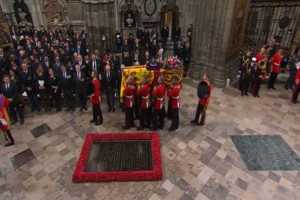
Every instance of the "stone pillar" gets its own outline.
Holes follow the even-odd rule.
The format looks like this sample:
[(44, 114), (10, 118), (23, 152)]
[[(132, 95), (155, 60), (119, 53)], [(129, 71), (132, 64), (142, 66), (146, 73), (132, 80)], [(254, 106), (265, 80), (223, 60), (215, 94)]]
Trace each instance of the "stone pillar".
[(208, 73), (210, 80), (218, 87), (224, 87), (227, 78), (230, 78), (230, 74), (231, 66), (234, 65), (234, 60), (238, 57), (240, 48), (243, 44), (244, 31), (248, 13), (250, 0), (200, 0), (193, 0), (193, 12), (195, 16), (195, 20), (193, 25), (192, 56), (191, 77), (197, 79), (205, 72)]

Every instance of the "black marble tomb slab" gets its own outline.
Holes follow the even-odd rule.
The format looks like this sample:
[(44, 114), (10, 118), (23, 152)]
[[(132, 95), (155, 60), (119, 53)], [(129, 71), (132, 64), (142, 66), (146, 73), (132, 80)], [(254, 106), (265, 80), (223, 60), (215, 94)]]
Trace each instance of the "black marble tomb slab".
[(27, 149), (17, 154), (11, 158), (11, 161), (13, 165), (14, 169), (18, 169), (19, 168), (30, 161), (34, 159), (35, 159), (35, 157), (32, 151), (30, 150), (32, 149)]
[(32, 135), (36, 138), (41, 136), (49, 132), (50, 130), (51, 132), (51, 129), (48, 125), (44, 123), (44, 124), (41, 125), (32, 129), (31, 131)]
[(300, 170), (300, 160), (299, 156), (295, 153), (283, 139), (280, 135), (244, 135), (242, 136), (230, 136), (233, 142), (239, 152), (242, 159), (246, 165), (249, 170), (280, 170), (284, 171), (291, 170)]

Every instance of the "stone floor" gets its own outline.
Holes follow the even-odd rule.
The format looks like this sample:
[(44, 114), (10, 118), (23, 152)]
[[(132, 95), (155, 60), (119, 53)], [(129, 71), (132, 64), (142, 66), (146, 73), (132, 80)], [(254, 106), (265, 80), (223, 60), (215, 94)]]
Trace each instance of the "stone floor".
[[(70, 200), (100, 199), (114, 200), (118, 199), (139, 200), (192, 200), (236, 200), (240, 199), (247, 200), (300, 200), (300, 171), (249, 171), (232, 141), (231, 136), (244, 135), (279, 135), (297, 155), (300, 155), (300, 106), (289, 103), (289, 93), (283, 90), (269, 91), (262, 89), (261, 98), (245, 97), (240, 97), (238, 92), (231, 89), (214, 89), (211, 101), (208, 111), (207, 124), (203, 127), (190, 126), (189, 122), (193, 116), (197, 100), (195, 96), (195, 88), (192, 83), (184, 85), (184, 89), (182, 94), (183, 104), (181, 111), (181, 127), (177, 132), (171, 133), (160, 131), (162, 145), (161, 149), (164, 175), (163, 180), (158, 182), (145, 182), (81, 184), (73, 184), (71, 178), (75, 163), (77, 159), (86, 133), (91, 132), (120, 131), (124, 116), (120, 112), (114, 113), (106, 113), (106, 107), (103, 105), (105, 125), (98, 127), (91, 126), (89, 122), (91, 113), (87, 112), (35, 114), (27, 117), (25, 125), (15, 125), (12, 130), (17, 145), (6, 148), (0, 145), (0, 200)], [(27, 159), (20, 159), (23, 155)]]

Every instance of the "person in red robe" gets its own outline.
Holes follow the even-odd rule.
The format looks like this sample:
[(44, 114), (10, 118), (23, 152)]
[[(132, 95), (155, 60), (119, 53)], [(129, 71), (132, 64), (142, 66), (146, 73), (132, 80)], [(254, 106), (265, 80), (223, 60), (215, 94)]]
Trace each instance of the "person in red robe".
[(123, 100), (125, 112), (125, 127), (124, 125), (123, 129), (129, 129), (133, 127), (135, 127), (134, 120), (134, 98), (136, 94), (136, 88), (134, 78), (134, 76), (129, 76), (127, 80), (127, 82), (123, 92)]
[(277, 53), (275, 53), (271, 59), (271, 64), (272, 66), (271, 73), (268, 84), (268, 89), (276, 89), (275, 86), (274, 87), (277, 77), (281, 70), (281, 65), (283, 57), (283, 52), (281, 48)]
[(10, 120), (7, 111), (9, 105), (9, 101), (0, 91), (0, 128), (1, 132), (5, 134), (6, 137), (4, 138), (9, 142), (4, 145), (6, 146), (10, 146), (15, 144), (14, 138), (13, 137), (11, 133), (9, 128), (9, 124)]
[(171, 121), (171, 125), (169, 129), (170, 132), (173, 131), (177, 130), (179, 127), (179, 117), (180, 99), (180, 94), (182, 87), (182, 85), (181, 85), (178, 77), (173, 77), (172, 80), (172, 84), (169, 90), (168, 91), (168, 96), (170, 100), (170, 109)]
[(295, 81), (293, 89), (292, 102), (293, 103), (295, 104), (298, 103), (298, 97), (300, 90), (300, 62), (299, 62), (297, 63), (296, 64), (297, 72), (295, 77)]
[[(199, 99), (195, 117), (194, 120), (191, 121), (191, 124), (194, 124), (202, 126), (205, 124), (206, 112), (208, 106), (212, 88), (210, 83), (206, 74), (205, 73), (202, 79), (199, 83), (197, 90), (197, 94)], [(201, 116), (200, 124), (199, 122), (200, 114)]]
[(164, 127), (165, 109), (164, 103), (166, 92), (166, 87), (164, 83), (164, 80), (162, 76), (159, 76), (158, 80), (157, 78), (157, 84), (158, 85), (154, 86), (152, 93), (153, 103), (153, 115), (152, 128), (154, 131), (158, 129), (163, 129)]
[(101, 96), (100, 92), (101, 88), (101, 84), (98, 78), (98, 76), (96, 72), (93, 72), (92, 74), (92, 78), (93, 92), (90, 98), (91, 98), (92, 107), (93, 113), (93, 118), (91, 121), (91, 123), (95, 123), (95, 125), (101, 125), (103, 122), (103, 118), (101, 108)]
[(137, 93), (140, 99), (139, 101), (140, 113), (139, 120), (140, 118), (140, 127), (137, 129), (142, 130), (145, 128), (150, 128), (150, 90), (150, 86), (149, 81), (147, 77), (145, 77), (142, 83), (142, 84), (138, 90)]

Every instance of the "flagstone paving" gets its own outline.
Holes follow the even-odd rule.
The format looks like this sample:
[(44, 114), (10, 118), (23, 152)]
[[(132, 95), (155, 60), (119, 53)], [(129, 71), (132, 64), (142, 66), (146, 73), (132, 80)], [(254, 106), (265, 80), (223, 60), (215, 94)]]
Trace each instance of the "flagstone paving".
[[(300, 172), (296, 170), (292, 171), (281, 170), (268, 171), (272, 166), (271, 162), (264, 162), (263, 155), (259, 155), (261, 165), (268, 163), (260, 168), (265, 171), (256, 170), (250, 171), (247, 167), (232, 140), (233, 136), (264, 136), (278, 135), (295, 155), (300, 156), (300, 106), (289, 103), (289, 92), (282, 89), (274, 91), (269, 91), (262, 89), (261, 98), (245, 97), (240, 97), (238, 92), (232, 89), (214, 89), (210, 105), (207, 114), (207, 123), (204, 127), (190, 126), (189, 122), (193, 117), (197, 103), (195, 87), (185, 84), (182, 94), (183, 103), (180, 115), (181, 124), (180, 129), (172, 133), (161, 131), (161, 149), (164, 175), (162, 180), (157, 182), (97, 183), (73, 184), (71, 178), (75, 164), (79, 155), (85, 134), (89, 132), (120, 132), (124, 116), (119, 110), (115, 113), (107, 113), (106, 105), (103, 105), (104, 117), (104, 126), (95, 127), (90, 124), (91, 111), (86, 112), (29, 114), (26, 119), (25, 125), (14, 125), (12, 132), (16, 140), (16, 145), (8, 148), (0, 146), (0, 200), (94, 200), (114, 200), (118, 199), (125, 200), (193, 200), (296, 200), (300, 199)], [(40, 126), (47, 127), (47, 131), (32, 133), (34, 129)], [(248, 152), (241, 144), (238, 148), (244, 152)], [(252, 145), (246, 142), (245, 148), (251, 148)], [(258, 144), (265, 144), (263, 140)], [(252, 152), (251, 157), (256, 154)], [(23, 158), (28, 155), (28, 159)], [(285, 165), (286, 169), (291, 169)]]

